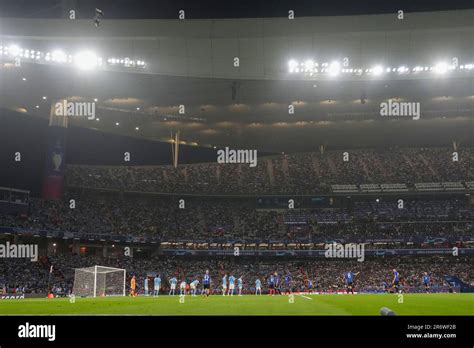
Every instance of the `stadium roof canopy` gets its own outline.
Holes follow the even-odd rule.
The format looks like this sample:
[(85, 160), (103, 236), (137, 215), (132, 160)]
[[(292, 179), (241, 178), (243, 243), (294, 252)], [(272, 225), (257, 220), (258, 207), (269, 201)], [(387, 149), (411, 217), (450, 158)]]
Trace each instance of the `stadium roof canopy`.
[[(419, 142), (448, 145), (451, 140), (472, 141), (474, 100), (474, 10), (405, 13), (402, 20), (395, 14), (333, 17), (199, 20), (104, 20), (97, 29), (90, 20), (3, 19), (0, 23), (0, 44), (2, 48), (0, 76), (0, 106), (47, 118), (52, 101), (63, 98), (73, 101), (97, 101), (97, 120), (73, 118), (71, 124), (122, 134), (158, 140), (168, 140), (171, 131), (181, 130), (184, 142), (197, 145), (254, 147), (269, 151), (308, 150), (320, 144), (343, 145), (350, 139), (361, 146), (393, 145), (400, 141), (409, 144)], [(380, 104), (389, 100), (419, 102), (421, 107), (421, 120), (380, 117)], [(95, 61), (91, 70), (80, 70), (74, 65), (81, 58)]]

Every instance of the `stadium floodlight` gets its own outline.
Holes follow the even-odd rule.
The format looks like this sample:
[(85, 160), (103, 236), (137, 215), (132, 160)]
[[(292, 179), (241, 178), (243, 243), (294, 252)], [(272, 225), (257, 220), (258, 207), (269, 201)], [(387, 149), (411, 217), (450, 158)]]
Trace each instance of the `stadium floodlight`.
[(64, 63), (67, 62), (67, 55), (62, 51), (60, 50), (56, 50), (52, 52), (51, 56), (52, 61), (60, 63)]
[(12, 57), (16, 57), (16, 56), (20, 55), (21, 51), (20, 47), (17, 45), (13, 45), (15, 44), (8, 46), (8, 52)]
[(74, 62), (77, 67), (82, 70), (89, 70), (94, 69), (97, 65), (97, 57), (93, 52), (89, 51), (78, 52), (74, 57)]
[(86, 297), (119, 296), (125, 296), (126, 269), (123, 269), (100, 266), (94, 266), (90, 267), (75, 269), (75, 274), (72, 294), (76, 296)]
[(296, 68), (297, 68), (298, 64), (295, 60), (290, 60), (288, 64), (289, 66), (289, 72), (291, 73), (295, 72)]
[(442, 74), (446, 73), (448, 69), (448, 65), (444, 62), (440, 62), (436, 64), (433, 69), (436, 73), (441, 74)]
[(408, 72), (408, 68), (407, 68), (404, 66), (400, 66), (397, 70), (398, 73), (400, 74)]
[(305, 71), (311, 72), (312, 70), (313, 72), (314, 66), (314, 61), (309, 59), (310, 60), (306, 60), (304, 65), (305, 69)]
[(384, 71), (383, 67), (379, 65), (378, 65), (372, 68), (373, 75), (374, 74), (376, 76), (380, 76)]
[(340, 73), (341, 69), (340, 63), (338, 61), (334, 61), (329, 65), (328, 72), (330, 76), (336, 76)]

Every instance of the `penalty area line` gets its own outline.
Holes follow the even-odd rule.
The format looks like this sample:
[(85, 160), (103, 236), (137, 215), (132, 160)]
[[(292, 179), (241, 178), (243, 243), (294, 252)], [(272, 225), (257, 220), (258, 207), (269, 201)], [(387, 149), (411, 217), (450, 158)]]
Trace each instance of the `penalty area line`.
[(307, 296), (301, 295), (297, 295), (299, 296), (309, 300), (312, 300), (312, 298)]

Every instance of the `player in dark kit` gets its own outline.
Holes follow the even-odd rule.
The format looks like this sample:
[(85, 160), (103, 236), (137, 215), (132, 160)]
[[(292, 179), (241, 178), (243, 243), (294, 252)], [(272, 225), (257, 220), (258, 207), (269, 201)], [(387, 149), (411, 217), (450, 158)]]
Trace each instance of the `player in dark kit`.
[(360, 272), (355, 273), (355, 274), (351, 272), (348, 272), (344, 274), (344, 280), (346, 284), (346, 293), (347, 293), (351, 292), (353, 295), (354, 284), (355, 278)]
[(273, 273), (275, 274), (275, 292), (276, 294), (280, 294), (281, 296), (281, 282), (280, 277), (279, 277), (277, 272)]
[(399, 291), (400, 276), (399, 273), (395, 270), (397, 269), (393, 269), (393, 274), (392, 287), (396, 292), (400, 292)]
[(290, 273), (287, 273), (285, 276), (284, 280), (285, 282), (285, 290), (286, 294), (290, 294), (291, 292), (291, 287), (290, 283), (291, 281), (291, 277)]
[(427, 272), (424, 272), (423, 279), (423, 283), (425, 288), (425, 292), (427, 292), (428, 294), (430, 287), (430, 278)]
[(275, 278), (273, 274), (271, 274), (268, 280), (269, 291), (269, 295), (272, 296), (274, 295), (275, 291)]
[(205, 274), (203, 278), (203, 287), (204, 291), (202, 293), (203, 297), (205, 295), (208, 297), (210, 293), (210, 279), (209, 270), (206, 270)]
[(385, 280), (382, 284), (384, 292), (387, 293), (389, 293), (389, 288), (390, 288), (388, 283), (387, 283)]

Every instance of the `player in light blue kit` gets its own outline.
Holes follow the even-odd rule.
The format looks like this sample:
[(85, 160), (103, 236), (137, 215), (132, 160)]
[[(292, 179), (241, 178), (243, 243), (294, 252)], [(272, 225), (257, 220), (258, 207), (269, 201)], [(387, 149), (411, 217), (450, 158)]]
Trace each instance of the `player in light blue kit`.
[(180, 288), (179, 295), (181, 296), (186, 295), (187, 289), (187, 284), (185, 279), (184, 278), (180, 284)]
[(145, 296), (148, 296), (149, 289), (148, 284), (148, 276), (145, 276), (144, 284), (144, 288)]
[(160, 289), (161, 285), (161, 278), (159, 274), (157, 274), (154, 279), (154, 291), (153, 295), (158, 297)]
[(222, 293), (224, 297), (226, 295), (227, 287), (227, 274), (225, 274), (222, 279)]
[(261, 295), (262, 293), (261, 287), (261, 283), (260, 279), (256, 279), (255, 284), (256, 286), (255, 295)]
[(196, 296), (197, 289), (198, 283), (199, 285), (199, 280), (195, 279), (197, 280), (192, 281), (190, 284), (190, 290), (191, 296)]
[(232, 296), (233, 296), (234, 293), (235, 283), (236, 278), (232, 275), (229, 278), (229, 295)]
[(170, 280), (169, 283), (170, 281), (170, 290), (169, 295), (171, 295), (171, 293), (174, 297), (176, 289), (177, 279), (174, 275)]
[(238, 289), (239, 293), (238, 296), (242, 296), (243, 283), (242, 276), (240, 276), (237, 281), (238, 283)]

